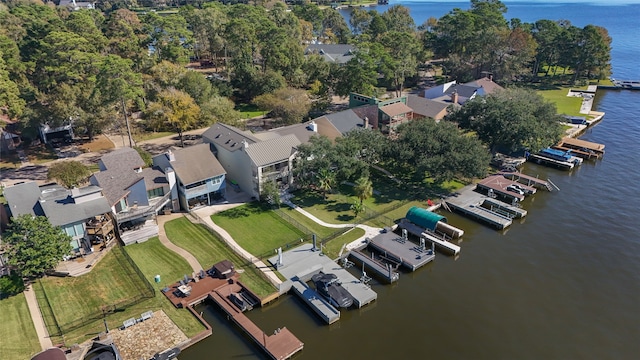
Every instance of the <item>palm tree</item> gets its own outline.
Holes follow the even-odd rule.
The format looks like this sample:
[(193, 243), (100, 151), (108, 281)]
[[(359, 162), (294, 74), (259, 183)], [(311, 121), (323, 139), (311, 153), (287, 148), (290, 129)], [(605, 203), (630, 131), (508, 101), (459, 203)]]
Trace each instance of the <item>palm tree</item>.
[(354, 190), (356, 194), (360, 201), (360, 205), (362, 205), (363, 201), (370, 197), (373, 193), (373, 189), (371, 180), (367, 177), (361, 177), (355, 182)]
[(351, 205), (350, 209), (354, 212), (356, 219), (360, 213), (363, 212), (364, 208), (362, 202), (355, 202)]
[(318, 174), (317, 178), (317, 182), (318, 187), (323, 193), (323, 197), (326, 201), (328, 191), (331, 191), (335, 181), (335, 174), (327, 169), (322, 169)]

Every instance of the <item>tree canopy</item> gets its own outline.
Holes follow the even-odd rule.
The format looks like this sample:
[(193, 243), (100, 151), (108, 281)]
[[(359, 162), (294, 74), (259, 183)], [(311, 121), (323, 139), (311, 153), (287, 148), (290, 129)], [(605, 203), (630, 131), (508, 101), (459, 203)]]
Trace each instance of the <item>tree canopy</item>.
[(462, 128), (474, 131), (483, 142), (493, 151), (501, 151), (510, 152), (526, 150), (533, 151), (538, 151), (557, 142), (560, 138), (562, 133), (561, 121), (564, 120), (557, 113), (555, 105), (544, 100), (541, 96), (530, 90), (514, 88), (505, 90), (480, 98), (473, 98), (462, 107), (445, 118), (449, 121), (455, 122)]
[(92, 174), (88, 167), (77, 161), (73, 160), (63, 161), (55, 163), (48, 168), (47, 178), (50, 179), (55, 180), (59, 183), (67, 188), (71, 188), (79, 185), (86, 181), (86, 179)]
[(64, 232), (61, 228), (52, 226), (46, 217), (38, 216), (34, 217), (28, 214), (24, 214), (14, 219), (5, 233), (3, 241), (8, 245), (8, 251), (6, 255), (8, 259), (8, 264), (16, 269), (21, 276), (29, 278), (33, 278), (41, 276), (46, 272), (53, 269), (63, 258), (71, 252), (72, 248), (70, 243), (72, 238)]

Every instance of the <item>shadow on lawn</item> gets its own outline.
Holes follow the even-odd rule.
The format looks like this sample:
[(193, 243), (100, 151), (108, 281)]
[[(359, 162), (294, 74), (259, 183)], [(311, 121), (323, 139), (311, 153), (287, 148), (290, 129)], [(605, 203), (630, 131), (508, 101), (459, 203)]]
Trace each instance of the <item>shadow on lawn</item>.
[(238, 218), (247, 217), (253, 214), (260, 213), (266, 211), (270, 209), (263, 204), (259, 202), (252, 202), (246, 204), (242, 206), (237, 207), (218, 213), (217, 216), (235, 219)]

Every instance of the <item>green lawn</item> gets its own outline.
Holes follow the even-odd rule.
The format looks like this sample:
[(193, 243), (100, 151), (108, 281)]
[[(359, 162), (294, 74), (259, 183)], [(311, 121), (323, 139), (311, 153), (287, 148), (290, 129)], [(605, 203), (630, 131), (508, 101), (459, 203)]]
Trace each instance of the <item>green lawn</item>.
[(136, 275), (129, 264), (120, 260), (123, 255), (116, 257), (117, 253), (123, 251), (121, 247), (116, 246), (102, 259), (92, 271), (85, 275), (78, 277), (47, 277), (40, 280), (44, 288), (54, 314), (58, 323), (63, 330), (73, 323), (101, 312), (101, 308), (106, 305), (112, 305), (124, 302), (141, 295), (145, 292), (145, 283), (140, 277)]
[[(56, 319), (63, 328), (65, 324), (84, 319), (101, 312), (101, 306), (129, 299), (140, 294), (139, 287), (144, 286), (143, 280), (138, 276), (131, 273), (132, 269), (129, 263), (121, 261), (113, 252), (126, 251), (148, 279), (152, 282), (155, 275), (160, 274), (164, 281), (177, 274), (180, 278), (184, 273), (185, 266), (191, 273), (191, 270), (183, 259), (162, 246), (156, 237), (142, 244), (132, 245), (126, 248), (114, 247), (96, 266), (90, 273), (79, 277), (68, 277), (64, 278), (50, 277), (40, 279), (52, 308), (45, 305), (39, 284), (34, 286), (38, 294), (38, 298), (48, 326), (51, 321), (51, 310), (55, 315)], [(155, 296), (124, 308), (119, 307), (117, 311), (107, 315), (107, 322), (110, 329), (120, 327), (125, 319), (139, 317), (143, 312), (150, 311), (163, 310), (188, 337), (192, 336), (205, 329), (189, 312), (182, 309), (177, 309), (157, 290)], [(53, 337), (54, 343), (63, 342), (68, 345), (82, 342), (104, 330), (103, 319), (97, 319), (65, 333), (63, 337)], [(57, 329), (50, 329), (50, 333), (54, 333)], [(166, 259), (166, 264), (161, 264)]]
[(582, 102), (582, 98), (578, 97), (568, 97), (567, 95), (570, 88), (559, 88), (561, 89), (547, 90), (542, 90), (538, 92), (544, 99), (556, 104), (558, 114), (564, 114), (574, 116), (585, 116), (579, 113)]
[(258, 202), (253, 202), (213, 215), (212, 220), (218, 225), (226, 230), (240, 246), (252, 254), (258, 256), (268, 252), (273, 251), (279, 247), (305, 237), (305, 234), (276, 214), (275, 212), (265, 208)]
[(2, 314), (2, 326), (0, 326), (0, 359), (7, 360), (21, 360), (28, 359), (41, 350), (37, 336), (28, 308), (24, 294), (23, 293), (0, 300), (0, 314)]
[(358, 228), (354, 228), (338, 237), (329, 241), (325, 244), (323, 248), (323, 252), (332, 259), (337, 258), (340, 250), (343, 244), (349, 243), (361, 237), (365, 234), (365, 230)]
[[(302, 207), (307, 211), (322, 220), (329, 223), (352, 223), (357, 221), (351, 208), (352, 203), (359, 201), (353, 191), (353, 187), (348, 185), (343, 185), (338, 188), (339, 193), (332, 194), (328, 194), (327, 199), (323, 199), (322, 195), (316, 192), (310, 191), (299, 191), (294, 194), (293, 203)], [(364, 205), (368, 210), (382, 214), (406, 201), (410, 196), (407, 192), (383, 182), (379, 182), (373, 181), (374, 185), (374, 191), (379, 192), (364, 201)]]
[[(231, 261), (235, 264), (236, 268), (244, 270), (240, 280), (259, 296), (263, 297), (276, 291), (272, 284), (265, 279), (263, 274), (252, 264), (247, 264), (247, 261), (243, 259), (231, 250), (223, 241), (213, 234), (203, 225), (197, 225), (192, 223), (187, 219), (183, 217), (165, 223), (165, 230), (168, 237), (173, 243), (189, 252), (195, 256), (202, 266), (209, 267), (218, 262), (227, 259)], [(255, 231), (255, 225), (251, 228)]]
[(242, 117), (246, 119), (264, 115), (267, 111), (260, 109), (256, 106), (252, 104), (237, 104), (235, 108), (235, 110), (239, 111), (241, 113)]
[(285, 205), (280, 208), (284, 213), (292, 218), (313, 233), (319, 238), (322, 239), (334, 234), (339, 229), (326, 227), (321, 225), (310, 219), (306, 216), (288, 206)]
[[(135, 244), (126, 246), (125, 250), (131, 257), (143, 273), (149, 282), (151, 282), (157, 290), (161, 289), (182, 279), (185, 274), (190, 275), (193, 270), (186, 260), (160, 243), (158, 237), (154, 237), (143, 243)], [(161, 279), (160, 283), (155, 283), (154, 279), (156, 275), (160, 275)]]

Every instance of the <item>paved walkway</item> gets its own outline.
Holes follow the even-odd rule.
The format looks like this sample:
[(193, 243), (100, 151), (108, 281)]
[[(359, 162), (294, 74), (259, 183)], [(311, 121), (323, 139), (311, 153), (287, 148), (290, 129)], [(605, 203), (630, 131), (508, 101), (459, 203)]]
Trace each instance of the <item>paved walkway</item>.
[(164, 226), (165, 222), (182, 217), (185, 214), (179, 213), (175, 213), (168, 215), (158, 215), (157, 220), (159, 229), (158, 234), (160, 241), (164, 246), (173, 251), (184, 258), (189, 264), (196, 273), (200, 272), (203, 268), (196, 258), (192, 254), (178, 246), (174, 244), (168, 239), (166, 235)]
[(294, 204), (288, 199), (283, 199), (282, 202), (320, 225), (331, 228), (352, 228), (356, 227), (364, 230), (365, 234), (359, 238), (346, 245), (346, 249), (351, 249), (357, 247), (363, 243), (366, 238), (371, 238), (376, 236), (381, 233), (381, 228), (372, 227), (367, 225), (359, 224), (334, 224), (325, 222), (319, 219), (310, 213)]
[(218, 206), (210, 206), (195, 210), (194, 212), (199, 219), (207, 226), (217, 232), (230, 247), (239, 255), (246, 260), (250, 261), (268, 277), (268, 278), (277, 288), (282, 282), (273, 271), (273, 268), (268, 266), (259, 259), (251, 254), (240, 246), (232, 237), (228, 232), (216, 224), (211, 219), (211, 215), (218, 212), (237, 206), (242, 205), (242, 203), (238, 203), (234, 204), (229, 204)]
[(41, 346), (41, 349), (44, 350), (51, 348), (53, 345), (50, 338), (37, 302), (35, 292), (32, 285), (29, 285), (24, 292), (29, 311)]

